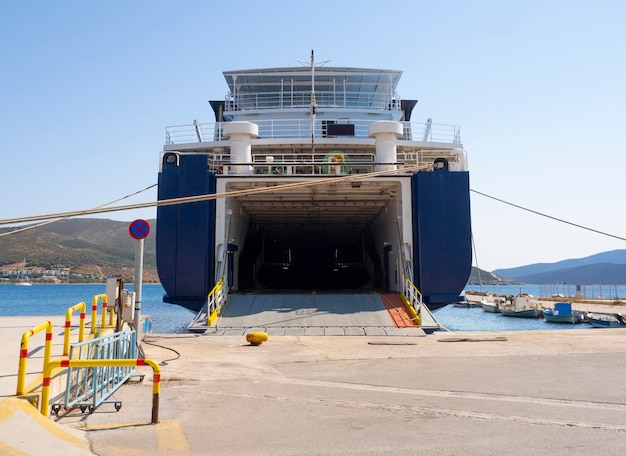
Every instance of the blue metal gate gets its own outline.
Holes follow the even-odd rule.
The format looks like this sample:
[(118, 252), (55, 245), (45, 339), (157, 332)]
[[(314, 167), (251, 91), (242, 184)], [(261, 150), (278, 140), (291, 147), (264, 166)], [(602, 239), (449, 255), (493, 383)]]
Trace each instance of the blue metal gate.
[[(70, 409), (78, 407), (83, 411), (88, 410), (92, 414), (102, 403), (114, 403), (116, 410), (120, 410), (122, 405), (120, 401), (108, 400), (135, 372), (135, 367), (115, 367), (109, 366), (103, 367), (67, 368), (67, 384), (63, 404), (52, 404), (52, 413), (58, 414), (60, 408)], [(114, 333), (70, 346), (69, 360), (87, 359), (92, 360), (131, 359), (137, 358), (137, 348), (136, 333), (134, 330)], [(137, 374), (142, 380), (144, 375)]]

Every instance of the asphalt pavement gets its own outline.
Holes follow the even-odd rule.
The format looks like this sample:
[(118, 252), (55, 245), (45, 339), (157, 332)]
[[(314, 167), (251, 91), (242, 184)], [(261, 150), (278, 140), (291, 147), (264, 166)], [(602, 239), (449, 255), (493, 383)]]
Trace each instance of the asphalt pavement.
[(142, 344), (146, 357), (156, 360), (161, 366), (158, 424), (150, 424), (153, 411), (152, 368), (140, 367), (144, 380), (134, 379), (113, 394), (123, 405), (118, 412), (112, 404), (103, 404), (92, 413), (68, 410), (44, 419), (27, 401), (13, 398), (19, 347), (19, 331), (31, 322), (10, 320), (24, 317), (0, 317), (2, 343), (0, 373), (0, 454), (43, 454), (82, 455), (400, 455), (430, 454), (447, 455), (622, 455), (626, 446), (626, 329), (519, 331), (488, 333), (437, 333), (423, 337), (319, 336), (272, 336), (260, 346), (250, 346), (242, 336), (176, 335), (147, 335)]

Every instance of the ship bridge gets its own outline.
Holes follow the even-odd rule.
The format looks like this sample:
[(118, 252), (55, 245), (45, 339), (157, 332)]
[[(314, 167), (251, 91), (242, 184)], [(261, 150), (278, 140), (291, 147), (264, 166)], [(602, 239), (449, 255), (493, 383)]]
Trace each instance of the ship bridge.
[(224, 107), (226, 120), (234, 120), (237, 113), (260, 110), (310, 108), (313, 100), (318, 110), (326, 108), (357, 110), (390, 110), (400, 113), (400, 99), (396, 90), (402, 71), (356, 68), (318, 67), (313, 71), (308, 67), (289, 67), (255, 70), (231, 71), (223, 73), (230, 90), (225, 99)]

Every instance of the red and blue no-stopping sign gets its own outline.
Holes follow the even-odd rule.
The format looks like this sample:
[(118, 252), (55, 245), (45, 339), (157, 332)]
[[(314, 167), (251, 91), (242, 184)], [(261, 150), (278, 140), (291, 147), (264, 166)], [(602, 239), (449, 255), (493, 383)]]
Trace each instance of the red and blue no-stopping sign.
[(128, 230), (131, 237), (137, 240), (143, 239), (147, 237), (150, 231), (150, 227), (147, 221), (141, 219), (137, 219), (130, 223)]

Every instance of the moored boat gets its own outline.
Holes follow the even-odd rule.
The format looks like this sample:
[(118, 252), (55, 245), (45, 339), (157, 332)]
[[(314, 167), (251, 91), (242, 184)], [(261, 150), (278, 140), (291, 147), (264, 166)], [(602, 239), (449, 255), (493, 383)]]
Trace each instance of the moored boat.
[(500, 313), (505, 316), (524, 318), (540, 318), (543, 316), (543, 312), (538, 303), (530, 301), (530, 296), (523, 294), (519, 294), (513, 298), (513, 302), (504, 304), (500, 306)]
[(16, 284), (18, 286), (32, 286), (32, 283), (26, 274), (26, 260), (25, 258), (23, 264), (22, 268), (19, 272), (17, 277)]
[(462, 308), (467, 308), (476, 307), (476, 306), (475, 302), (468, 300), (464, 291), (459, 297), (458, 300), (453, 303), (454, 308), (455, 307)]
[(573, 310), (571, 303), (563, 302), (556, 302), (553, 309), (543, 309), (543, 316), (547, 322), (556, 323), (566, 323), (575, 324), (583, 322), (583, 317), (581, 312)]
[(480, 302), (480, 306), (482, 307), (484, 312), (499, 313), (500, 311), (500, 305), (492, 301), (488, 301), (486, 300)]
[(610, 313), (597, 313), (593, 312), (595, 313), (589, 314), (589, 322), (593, 327), (602, 328), (609, 328), (626, 327), (626, 320), (622, 314), (618, 313), (608, 314)]
[(481, 306), (483, 311), (491, 313), (500, 313), (500, 306), (502, 303), (502, 299), (494, 300), (485, 299), (481, 301)]

